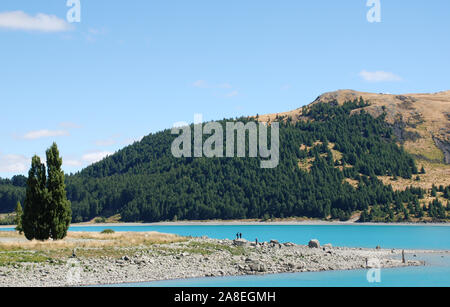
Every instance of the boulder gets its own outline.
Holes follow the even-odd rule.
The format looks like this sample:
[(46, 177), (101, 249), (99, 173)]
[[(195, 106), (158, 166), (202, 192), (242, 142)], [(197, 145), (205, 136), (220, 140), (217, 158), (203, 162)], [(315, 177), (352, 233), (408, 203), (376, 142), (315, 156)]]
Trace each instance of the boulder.
[(241, 247), (249, 246), (250, 244), (250, 242), (244, 239), (237, 239), (233, 241), (233, 244), (236, 246), (243, 246)]
[(309, 248), (320, 248), (320, 244), (318, 240), (316, 239), (312, 239), (314, 240), (310, 240), (309, 245), (308, 243)]
[(266, 272), (266, 268), (264, 264), (258, 261), (251, 262), (253, 263), (248, 264), (249, 271), (254, 272), (259, 272), (261, 273)]
[(329, 243), (322, 246), (327, 249), (331, 249), (332, 248), (332, 244)]

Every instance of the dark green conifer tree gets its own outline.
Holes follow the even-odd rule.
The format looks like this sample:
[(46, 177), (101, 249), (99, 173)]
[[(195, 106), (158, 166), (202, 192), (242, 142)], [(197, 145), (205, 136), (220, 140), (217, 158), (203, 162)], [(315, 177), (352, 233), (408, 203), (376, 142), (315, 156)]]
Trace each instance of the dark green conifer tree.
[(48, 209), (48, 193), (46, 185), (46, 177), (45, 166), (37, 155), (32, 158), (32, 164), (28, 176), (26, 194), (22, 219), (22, 227), (25, 235), (28, 240), (36, 239), (37, 240), (44, 241), (48, 239), (50, 235), (50, 227)]
[(49, 204), (48, 208), (51, 220), (50, 221), (51, 228), (50, 229), (50, 237), (55, 240), (59, 240), (65, 238), (72, 218), (71, 206), (66, 195), (64, 174), (61, 168), (62, 162), (56, 143), (55, 143), (46, 151), (47, 161), (47, 170), (48, 174), (47, 183), (47, 187), (49, 195)]

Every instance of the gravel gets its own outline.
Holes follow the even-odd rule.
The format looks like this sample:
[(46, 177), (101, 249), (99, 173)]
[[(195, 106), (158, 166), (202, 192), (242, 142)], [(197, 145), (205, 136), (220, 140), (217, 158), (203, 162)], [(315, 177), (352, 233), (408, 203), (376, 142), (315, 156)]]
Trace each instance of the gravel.
[[(128, 283), (206, 277), (251, 275), (284, 273), (289, 272), (315, 272), (319, 271), (365, 269), (376, 267), (385, 268), (424, 265), (423, 261), (409, 260), (402, 264), (401, 250), (351, 248), (335, 247), (328, 245), (324, 248), (316, 248), (290, 243), (281, 244), (277, 242), (257, 244), (248, 242), (202, 238), (193, 238), (183, 242), (160, 245), (144, 246), (133, 248), (121, 248), (121, 252), (127, 255), (115, 258), (106, 256), (64, 259), (60, 262), (49, 261), (45, 263), (24, 263), (0, 267), (0, 286), (18, 287), (75, 286)], [(417, 259), (412, 256), (421, 251), (406, 251), (406, 259)], [(207, 246), (204, 248), (193, 249), (193, 246)]]

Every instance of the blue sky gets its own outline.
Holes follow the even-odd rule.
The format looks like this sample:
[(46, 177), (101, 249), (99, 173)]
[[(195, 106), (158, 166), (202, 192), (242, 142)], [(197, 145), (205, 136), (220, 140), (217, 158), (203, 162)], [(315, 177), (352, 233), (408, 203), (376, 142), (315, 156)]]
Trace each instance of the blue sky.
[(195, 113), (202, 113), (205, 120), (288, 111), (309, 103), (324, 92), (340, 89), (393, 93), (432, 92), (450, 89), (450, 2), (446, 0), (425, 1), (381, 0), (381, 23), (368, 23), (366, 0), (337, 1), (333, 0), (308, 1), (292, 0), (275, 1), (259, 0), (130, 0), (81, 0), (81, 23), (68, 23), (66, 0), (0, 0), (0, 177), (6, 177), (27, 172), (32, 154), (42, 155), (53, 141), (57, 142), (63, 157), (65, 171), (74, 172), (148, 134), (167, 128), (180, 121), (192, 122)]

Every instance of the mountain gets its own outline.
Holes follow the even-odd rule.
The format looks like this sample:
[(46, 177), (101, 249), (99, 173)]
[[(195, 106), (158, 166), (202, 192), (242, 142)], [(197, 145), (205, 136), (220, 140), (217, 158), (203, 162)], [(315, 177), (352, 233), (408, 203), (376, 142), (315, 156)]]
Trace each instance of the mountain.
[[(394, 188), (402, 190), (411, 185), (429, 189), (434, 185), (450, 185), (450, 91), (446, 91), (429, 94), (406, 94), (400, 95), (367, 93), (350, 90), (341, 90), (333, 92), (325, 93), (317, 98), (310, 106), (321, 103), (337, 103), (341, 105), (347, 101), (361, 98), (370, 105), (353, 111), (354, 114), (363, 110), (376, 118), (386, 112), (385, 120), (392, 129), (396, 137), (396, 142), (415, 158), (418, 165), (424, 166), (427, 171), (420, 182), (412, 180), (399, 180), (393, 183), (387, 178), (379, 177), (386, 183), (393, 184)], [(309, 107), (303, 107), (292, 111), (276, 114), (271, 114), (258, 117), (262, 121), (272, 121), (277, 117), (292, 117), (294, 121), (304, 119), (302, 113)]]
[[(346, 102), (361, 98), (370, 105), (361, 109), (376, 117), (386, 112), (386, 122), (392, 126), (399, 142), (402, 143), (407, 151), (419, 158), (433, 162), (450, 164), (450, 91), (441, 92), (432, 94), (408, 94), (402, 95), (380, 94), (367, 93), (350, 90), (340, 90), (338, 91), (326, 93), (318, 97), (312, 104), (336, 102), (341, 105)], [(277, 116), (287, 116), (295, 118), (301, 118), (302, 113), (306, 108), (300, 108), (293, 111), (277, 114), (264, 115), (260, 117), (260, 121), (271, 121)]]
[[(450, 195), (450, 187), (445, 151), (448, 144), (448, 122), (446, 93), (415, 95), (382, 95), (345, 91), (338, 91), (320, 96), (310, 105), (290, 112), (238, 119), (244, 121), (280, 122), (280, 163), (276, 169), (262, 169), (260, 165), (262, 158), (174, 158), (170, 147), (176, 137), (168, 130), (152, 134), (72, 176), (67, 177), (67, 192), (72, 204), (74, 222), (86, 221), (99, 216), (107, 217), (120, 214), (123, 221), (141, 221), (227, 219), (261, 219), (295, 217), (369, 221), (447, 221)], [(422, 149), (418, 149), (419, 144), (425, 144)], [(220, 122), (225, 128), (225, 121)]]

